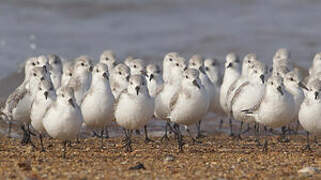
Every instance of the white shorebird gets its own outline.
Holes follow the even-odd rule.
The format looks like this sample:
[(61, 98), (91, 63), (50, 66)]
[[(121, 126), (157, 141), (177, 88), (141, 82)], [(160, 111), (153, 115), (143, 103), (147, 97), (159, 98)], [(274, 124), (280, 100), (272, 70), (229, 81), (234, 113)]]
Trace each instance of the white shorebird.
[(241, 121), (239, 136), (242, 134), (242, 128), (243, 122), (248, 123), (255, 122), (255, 119), (243, 113), (242, 110), (251, 108), (260, 102), (263, 97), (265, 89), (265, 79), (268, 72), (268, 68), (262, 63), (258, 61), (255, 61), (252, 68), (251, 68), (246, 76), (242, 82), (238, 87), (234, 90), (233, 95), (230, 96), (228, 102), (228, 107), (231, 118), (232, 116), (236, 120)]
[(144, 60), (140, 59), (134, 59), (130, 61), (129, 64), (130, 71), (131, 75), (142, 75), (146, 76), (145, 68), (145, 64)]
[(117, 64), (111, 72), (110, 75), (110, 86), (115, 99), (118, 99), (119, 96), (122, 91), (127, 88), (130, 75), (130, 70), (126, 65), (122, 64)]
[(92, 60), (87, 56), (79, 56), (75, 61), (75, 62), (73, 70), (73, 74), (68, 84), (69, 87), (73, 89), (75, 98), (78, 105), (80, 105), (81, 102), (84, 95), (88, 90), (90, 87), (92, 77), (91, 73), (93, 68), (92, 64)]
[[(234, 53), (230, 53), (226, 56), (225, 69), (223, 80), (220, 91), (220, 104), (225, 113), (228, 114), (227, 101), (227, 99), (228, 91), (233, 82), (234, 82), (240, 77), (241, 73), (240, 61), (238, 56)], [(230, 130), (230, 135), (233, 135), (232, 128), (232, 120), (233, 119), (229, 118)]]
[(154, 98), (156, 97), (157, 92), (161, 87), (163, 85), (163, 81), (160, 68), (158, 65), (150, 64), (146, 66), (146, 70), (147, 78), (146, 76), (147, 81), (147, 85), (149, 92), (150, 96)]
[(46, 112), (48, 107), (56, 100), (56, 92), (51, 82), (45, 80), (40, 82), (38, 87), (38, 91), (32, 103), (30, 116), (31, 122), (32, 127), (36, 130), (39, 136), (41, 145), (41, 151), (44, 152), (45, 150), (43, 145), (43, 141), (42, 137), (46, 132), (43, 125), (43, 118)]
[(280, 66), (285, 66), (287, 69), (287, 71), (292, 71), (294, 69), (294, 65), (291, 61), (291, 55), (289, 50), (285, 48), (281, 48), (277, 50), (273, 58), (273, 70)]
[(81, 106), (81, 110), (83, 115), (84, 121), (87, 127), (95, 130), (100, 128), (101, 132), (101, 148), (103, 148), (103, 137), (104, 127), (111, 124), (111, 123), (114, 118), (114, 99), (109, 83), (109, 77), (108, 68), (106, 64), (99, 63), (93, 68), (93, 73), (91, 87), (85, 95), (82, 101)]
[(293, 70), (285, 75), (284, 82), (285, 87), (287, 91), (291, 93), (294, 99), (295, 107), (295, 111), (293, 112), (295, 115), (293, 121), (293, 122), (297, 122), (298, 120), (298, 113), (301, 105), (305, 97), (303, 89), (307, 91), (309, 90), (307, 88), (302, 81), (303, 79), (298, 72)]
[(170, 82), (172, 78), (176, 79), (174, 78), (176, 77), (172, 77), (171, 73), (171, 69), (170, 67), (174, 64), (175, 64), (174, 60), (175, 61), (181, 56), (176, 52), (171, 52), (167, 54), (166, 54), (163, 60), (163, 78), (164, 82)]
[[(267, 82), (264, 95), (260, 102), (252, 108), (244, 111), (245, 113), (250, 115), (254, 117), (257, 123), (273, 128), (277, 128), (288, 125), (293, 119), (295, 115), (294, 113), (295, 109), (294, 99), (292, 95), (285, 89), (282, 78), (278, 76), (271, 76)], [(263, 150), (266, 151), (267, 149), (267, 140), (266, 138), (264, 143)]]
[(73, 73), (73, 69), (74, 61), (70, 60), (66, 61), (64, 61), (63, 64), (63, 72), (61, 82), (61, 87), (67, 86), (68, 85), (70, 80), (72, 77)]
[(63, 140), (63, 158), (65, 158), (66, 150), (66, 142), (75, 139), (78, 135), (80, 131), (81, 126), (83, 119), (80, 108), (77, 104), (75, 100), (73, 90), (68, 87), (61, 87), (57, 92), (57, 100), (51, 104), (44, 116), (43, 121), (44, 128), (51, 137)]
[(115, 106), (115, 116), (117, 124), (124, 128), (126, 139), (126, 151), (132, 151), (131, 144), (131, 131), (134, 130), (139, 129), (143, 127), (147, 124), (149, 120), (151, 120), (154, 113), (154, 101), (149, 95), (148, 90), (146, 85), (146, 81), (144, 77), (140, 75), (134, 75), (130, 77), (129, 84), (126, 90), (122, 92)]
[[(197, 123), (201, 119), (207, 114), (210, 101), (209, 97), (206, 91), (199, 78), (199, 74), (198, 70), (192, 69), (188, 69), (183, 72), (183, 77), (180, 88), (170, 100), (170, 107), (169, 105), (170, 111), (169, 118), (171, 122), (175, 123), (174, 128), (177, 135), (178, 145), (180, 151), (184, 150), (183, 149), (183, 145), (182, 134), (180, 133), (179, 124), (187, 126)], [(189, 130), (188, 131), (190, 134)]]
[[(30, 123), (30, 117), (31, 105), (34, 98), (38, 89), (39, 82), (45, 80), (46, 73), (43, 67), (32, 67), (29, 72), (25, 72), (30, 75), (25, 75), (29, 78), (24, 84), (19, 86), (8, 98), (5, 105), (4, 109), (2, 111), (5, 117), (5, 120), (11, 122), (13, 121), (18, 123), (21, 127), (24, 132), (24, 136), (22, 142), (22, 144), (32, 143), (31, 140), (29, 127)], [(29, 64), (27, 61), (27, 65)]]
[(51, 80), (55, 89), (57, 89), (61, 87), (62, 76), (63, 70), (63, 65), (61, 60), (59, 56), (52, 54), (50, 55), (48, 55), (49, 71)]
[(321, 102), (320, 98), (321, 92), (321, 80), (317, 79), (310, 83), (309, 89), (301, 106), (299, 111), (298, 116), (299, 121), (302, 126), (307, 132), (307, 144), (305, 148), (308, 150), (311, 150), (310, 146), (309, 137), (309, 133), (313, 134), (314, 135), (320, 135), (321, 133), (321, 125), (320, 121), (321, 113)]
[(108, 72), (111, 72), (113, 68), (117, 65), (117, 61), (115, 53), (111, 50), (107, 50), (103, 51), (103, 52), (100, 57), (100, 63), (106, 64), (108, 67)]
[[(195, 69), (199, 71), (199, 76), (201, 83), (204, 87), (207, 92), (208, 96), (210, 100), (210, 107), (214, 106), (215, 102), (215, 87), (214, 85), (209, 78), (206, 73), (203, 64), (203, 59), (200, 55), (196, 54), (192, 56), (189, 61), (188, 67), (191, 68)], [(205, 137), (201, 133), (201, 128), (200, 130), (201, 124), (201, 119), (197, 125), (197, 138)], [(208, 110), (209, 112), (209, 109)]]
[[(163, 63), (163, 65), (166, 69), (163, 70), (163, 77), (167, 78), (167, 82), (165, 80), (163, 86), (159, 89), (155, 99), (155, 116), (159, 119), (166, 120), (167, 122), (165, 126), (165, 133), (161, 140), (168, 140), (167, 132), (168, 128), (171, 128), (168, 116), (170, 112), (169, 106), (170, 102), (171, 99), (174, 95), (180, 88), (181, 78), (182, 80), (183, 75), (182, 75), (186, 66), (185, 63), (185, 59), (181, 57), (175, 55), (172, 54), (174, 53), (170, 53), (165, 56)], [(169, 73), (165, 76), (164, 74), (165, 72)]]
[(133, 60), (135, 59), (131, 56), (129, 56), (124, 59), (124, 64), (129, 67), (132, 60)]

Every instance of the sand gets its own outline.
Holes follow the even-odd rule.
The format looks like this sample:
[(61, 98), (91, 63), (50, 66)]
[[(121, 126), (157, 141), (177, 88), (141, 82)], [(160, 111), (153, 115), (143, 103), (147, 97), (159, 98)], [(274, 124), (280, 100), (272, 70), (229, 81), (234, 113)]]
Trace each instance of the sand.
[[(290, 143), (281, 143), (277, 141), (277, 136), (268, 136), (270, 149), (266, 152), (262, 152), (261, 147), (257, 147), (253, 137), (249, 136), (245, 137), (241, 140), (234, 139), (224, 134), (217, 135), (204, 138), (200, 144), (194, 144), (189, 137), (185, 137), (186, 144), (183, 153), (179, 153), (176, 144), (172, 136), (168, 143), (160, 142), (160, 138), (154, 137), (155, 142), (146, 144), (141, 136), (135, 136), (133, 147), (134, 151), (129, 153), (125, 153), (121, 143), (121, 138), (111, 138), (105, 140), (106, 149), (100, 149), (100, 140), (96, 138), (90, 138), (82, 139), (80, 144), (73, 143), (72, 147), (68, 147), (66, 160), (61, 157), (61, 143), (56, 140), (46, 138), (45, 143), (47, 151), (42, 152), (29, 146), (21, 146), (18, 139), (11, 139), (4, 137), (0, 138), (0, 179), (122, 179), (233, 179), (303, 179), (308, 177), (297, 172), (304, 167), (314, 167), (318, 168), (321, 164), (320, 147), (316, 144), (312, 145), (313, 152), (305, 152), (301, 150), (305, 143), (303, 135), (295, 136), (290, 136)], [(140, 163), (144, 168), (136, 170), (130, 170), (130, 168), (135, 166)], [(312, 178), (321, 178), (321, 174), (313, 174)]]

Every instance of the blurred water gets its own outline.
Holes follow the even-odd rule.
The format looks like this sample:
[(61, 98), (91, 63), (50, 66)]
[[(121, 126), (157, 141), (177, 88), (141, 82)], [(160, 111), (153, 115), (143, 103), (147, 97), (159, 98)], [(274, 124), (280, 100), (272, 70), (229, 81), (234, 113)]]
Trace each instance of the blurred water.
[(274, 51), (280, 47), (290, 48), (293, 52), (294, 59), (299, 65), (308, 66), (314, 53), (321, 50), (320, 38), (321, 26), (319, 22), (321, 15), (320, 7), (321, 2), (316, 0), (272, 0), (268, 1), (262, 0), (244, 0), (240, 1), (232, 0), (217, 1), (205, 0), (196, 1), (192, 0), (123, 0), (119, 1), (87, 0), (8, 0), (0, 2), (0, 78), (16, 70), (18, 64), (25, 60), (29, 56), (47, 53), (56, 53), (64, 57), (71, 58), (84, 54), (88, 54), (97, 59), (99, 54), (106, 48), (115, 50), (120, 59), (128, 55), (145, 57), (146, 60), (160, 61), (162, 56), (169, 51), (178, 51), (187, 57), (193, 53), (200, 53), (206, 56), (224, 57), (226, 53), (232, 50), (242, 55), (249, 52), (255, 52), (266, 62), (270, 62)]

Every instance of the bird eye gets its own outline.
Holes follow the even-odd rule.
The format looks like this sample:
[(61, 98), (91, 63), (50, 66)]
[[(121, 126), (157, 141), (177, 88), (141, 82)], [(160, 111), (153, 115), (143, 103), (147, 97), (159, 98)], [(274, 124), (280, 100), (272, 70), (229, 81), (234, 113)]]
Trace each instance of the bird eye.
[(63, 97), (65, 97), (63, 93), (62, 96)]
[(130, 82), (131, 85), (134, 85), (132, 84), (134, 83)]
[(174, 60), (171, 58), (169, 58), (169, 61), (172, 62)]
[(187, 76), (186, 76), (185, 75), (186, 79), (190, 78)]
[(82, 63), (81, 62), (81, 66), (84, 66), (86, 64)]
[(135, 65), (132, 67), (136, 68), (138, 66)]
[(37, 62), (38, 66), (40, 64), (38, 60)]
[(72, 73), (69, 73), (69, 76), (72, 76)]
[(97, 68), (96, 72), (98, 73), (99, 71)]
[(272, 85), (275, 83), (271, 82), (271, 86)]
[(193, 66), (195, 66), (195, 63), (192, 63)]
[(292, 78), (290, 78), (290, 81), (294, 81), (294, 79)]
[(178, 62), (177, 64), (176, 62), (176, 66), (179, 66)]
[(119, 71), (119, 75), (122, 75), (121, 71), (120, 73)]
[(104, 59), (107, 61), (110, 59), (107, 57)]
[(257, 73), (256, 69), (254, 72), (255, 73)]
[(37, 74), (35, 73), (33, 73), (33, 76), (37, 76)]
[(248, 59), (248, 63), (251, 63), (250, 59), (249, 61)]
[(32, 65), (35, 66), (36, 65), (33, 61)]
[(43, 88), (39, 88), (40, 92), (42, 89)]

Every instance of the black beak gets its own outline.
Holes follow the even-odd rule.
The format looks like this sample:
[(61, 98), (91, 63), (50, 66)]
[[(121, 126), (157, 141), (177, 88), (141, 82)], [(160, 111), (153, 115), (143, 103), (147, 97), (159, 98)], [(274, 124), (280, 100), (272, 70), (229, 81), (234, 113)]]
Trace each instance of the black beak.
[(259, 76), (261, 77), (260, 78), (262, 82), (263, 85), (264, 83), (264, 78), (265, 78), (263, 74)]
[(43, 81), (46, 79), (43, 77), (42, 76), (40, 80)]
[(197, 80), (194, 80), (193, 82), (193, 86), (194, 85), (200, 89), (200, 85), (198, 84)]
[(284, 94), (282, 90), (281, 86), (278, 86), (277, 89), (283, 97)]
[(137, 95), (139, 94), (140, 87), (138, 86), (136, 87), (135, 88)]
[(48, 91), (46, 91), (45, 90), (44, 95), (46, 99), (47, 100), (49, 92), (48, 94)]
[(130, 77), (131, 76), (127, 76), (126, 79), (126, 81), (129, 81)]
[(306, 85), (301, 82), (301, 81), (298, 83), (299, 87), (300, 87), (308, 91), (310, 90), (305, 86)]
[(93, 70), (93, 66), (90, 66), (89, 69), (90, 72), (94, 71)]
[(199, 66), (199, 71), (204, 74), (205, 74), (204, 68), (201, 66), (200, 68)]
[(69, 99), (68, 102), (73, 106), (71, 107), (75, 108), (75, 103), (74, 105), (73, 99)]
[(47, 72), (48, 74), (47, 66), (45, 65), (44, 64), (43, 68), (46, 74)]
[(228, 68), (232, 67), (234, 65), (231, 63), (229, 63), (227, 67)]
[(209, 71), (209, 68), (207, 67), (205, 67), (205, 71)]
[(152, 73), (149, 78), (149, 82), (150, 81), (154, 78), (154, 75)]
[(103, 77), (108, 80), (109, 79), (107, 73), (105, 73), (107, 72), (103, 73)]
[(319, 92), (316, 91), (314, 94), (315, 95), (315, 99), (316, 101), (319, 97)]

